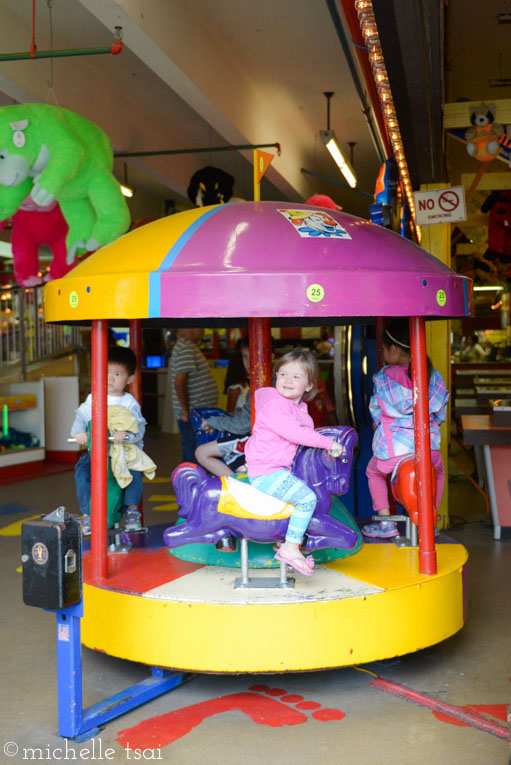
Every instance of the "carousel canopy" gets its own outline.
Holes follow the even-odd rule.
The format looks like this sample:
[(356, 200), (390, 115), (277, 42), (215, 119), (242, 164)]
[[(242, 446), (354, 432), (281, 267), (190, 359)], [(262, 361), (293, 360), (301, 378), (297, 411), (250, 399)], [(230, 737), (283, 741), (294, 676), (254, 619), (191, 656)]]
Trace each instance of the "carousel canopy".
[(335, 323), (378, 316), (418, 316), (446, 318), (470, 315), (473, 305), (471, 280), (456, 274), (420, 247), (382, 227), (341, 212), (299, 204), (272, 202), (241, 202), (186, 211), (142, 226), (95, 252), (63, 278), (49, 283), (45, 289), (45, 320), (82, 323), (94, 319), (142, 319), (176, 325), (220, 318), (224, 325), (250, 317), (271, 317), (276, 325), (300, 318), (300, 323)]

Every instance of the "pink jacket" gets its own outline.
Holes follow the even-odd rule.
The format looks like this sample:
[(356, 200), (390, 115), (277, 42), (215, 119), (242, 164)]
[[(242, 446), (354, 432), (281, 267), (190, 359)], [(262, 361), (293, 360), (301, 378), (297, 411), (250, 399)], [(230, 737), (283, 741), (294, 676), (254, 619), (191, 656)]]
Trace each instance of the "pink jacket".
[(308, 415), (307, 406), (303, 401), (297, 404), (279, 394), (275, 388), (259, 388), (255, 393), (256, 419), (252, 434), (245, 447), (246, 462), (249, 476), (267, 475), (283, 468), (290, 470), (299, 445), (330, 449), (333, 440), (314, 431), (313, 419)]

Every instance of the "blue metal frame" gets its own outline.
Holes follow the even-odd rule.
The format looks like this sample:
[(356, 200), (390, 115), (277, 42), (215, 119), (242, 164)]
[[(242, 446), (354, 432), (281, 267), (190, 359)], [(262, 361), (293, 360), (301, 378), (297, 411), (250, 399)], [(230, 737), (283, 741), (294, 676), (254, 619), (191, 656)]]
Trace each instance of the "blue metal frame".
[[(366, 475), (367, 464), (372, 456), (373, 425), (369, 412), (369, 402), (373, 389), (373, 375), (378, 371), (377, 364), (377, 341), (367, 337), (366, 329), (362, 326), (353, 325), (352, 330), (351, 357), (351, 373), (355, 427), (359, 437), (357, 455), (352, 474), (352, 480), (349, 492), (342, 497), (343, 504), (356, 516), (367, 518), (374, 513)], [(367, 369), (364, 373), (364, 356), (366, 360)]]
[(81, 626), (80, 621), (83, 615), (83, 601), (77, 604), (56, 612), (57, 652), (59, 736), (79, 742), (95, 737), (105, 723), (175, 688), (183, 683), (185, 675), (157, 667), (151, 668), (153, 676), (83, 710), (82, 695)]

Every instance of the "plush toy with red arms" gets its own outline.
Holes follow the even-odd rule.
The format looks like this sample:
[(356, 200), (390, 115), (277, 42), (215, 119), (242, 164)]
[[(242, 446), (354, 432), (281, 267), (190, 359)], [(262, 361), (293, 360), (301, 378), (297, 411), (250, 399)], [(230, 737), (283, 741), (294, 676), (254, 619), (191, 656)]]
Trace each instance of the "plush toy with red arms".
[[(38, 206), (29, 195), (27, 196), (12, 217), (12, 227), (11, 244), (12, 248), (14, 273), (16, 281), (20, 286), (29, 287), (39, 284), (42, 280), (39, 274), (39, 247), (45, 245), (49, 247), (53, 255), (49, 273), (45, 279), (50, 280), (64, 276), (76, 263), (75, 258), (69, 265), (66, 261), (66, 238), (68, 231), (68, 226), (56, 201), (45, 207)], [(7, 219), (0, 221), (0, 231), (6, 226)]]

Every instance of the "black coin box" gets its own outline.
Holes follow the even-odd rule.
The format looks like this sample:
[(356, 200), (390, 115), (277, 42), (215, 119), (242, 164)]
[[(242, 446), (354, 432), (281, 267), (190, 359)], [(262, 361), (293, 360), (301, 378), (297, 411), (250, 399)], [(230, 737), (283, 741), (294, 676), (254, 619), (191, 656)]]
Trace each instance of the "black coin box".
[(66, 512), (65, 508), (61, 507), (38, 520), (23, 521), (21, 538), (22, 546), (23, 598), (24, 604), (51, 610), (60, 610), (80, 602), (82, 595), (82, 573), (81, 532), (79, 520)]

